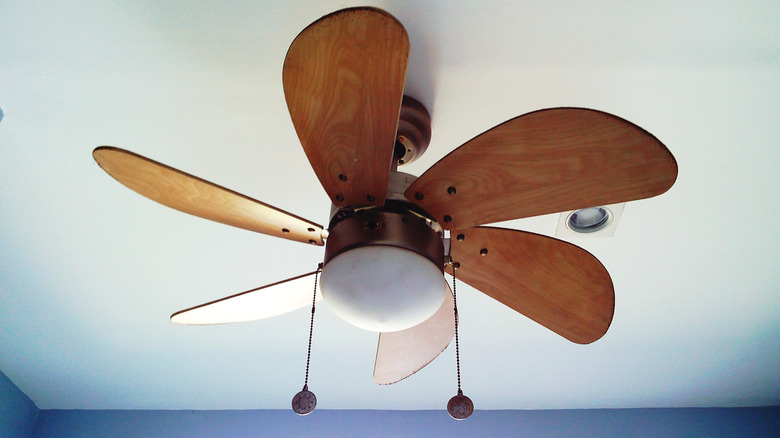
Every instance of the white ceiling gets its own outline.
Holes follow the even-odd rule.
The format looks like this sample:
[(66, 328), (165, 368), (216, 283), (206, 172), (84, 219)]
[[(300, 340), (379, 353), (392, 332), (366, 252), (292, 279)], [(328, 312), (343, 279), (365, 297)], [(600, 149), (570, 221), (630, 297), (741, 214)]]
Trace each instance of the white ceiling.
[[(291, 398), (303, 384), (309, 317), (307, 309), (264, 321), (213, 327), (176, 326), (167, 319), (176, 310), (311, 271), (322, 258), (322, 249), (236, 229), (176, 212), (141, 197), (115, 182), (92, 161), (91, 149), (102, 144), (126, 148), (320, 223), (326, 223), (330, 204), (306, 159), (286, 110), (280, 74), (287, 47), (301, 29), (320, 16), (355, 3), (348, 1), (320, 1), (24, 2), (1, 0), (0, 5), (0, 151), (0, 368), (42, 408), (244, 409), (289, 407)], [(453, 1), (368, 2), (391, 12), (406, 26), (412, 45), (406, 92), (422, 101), (433, 114), (433, 139), (426, 155), (405, 170), (417, 175), (467, 139), (513, 116), (546, 107), (581, 106), (611, 112), (642, 126), (663, 141), (677, 158), (680, 170), (676, 186), (660, 197), (627, 204), (614, 238), (571, 240), (596, 255), (613, 275), (617, 307), (610, 331), (593, 345), (575, 345), (463, 284), (459, 286), (463, 388), (479, 409), (780, 405), (780, 176), (780, 2), (657, 2), (507, 1), (457, 2)], [(457, 389), (453, 348), (413, 377), (387, 388), (375, 385), (371, 377), (377, 336), (341, 322), (324, 304), (316, 314), (310, 385), (322, 408), (442, 409)], [(516, 221), (509, 225), (552, 236), (557, 215)]]

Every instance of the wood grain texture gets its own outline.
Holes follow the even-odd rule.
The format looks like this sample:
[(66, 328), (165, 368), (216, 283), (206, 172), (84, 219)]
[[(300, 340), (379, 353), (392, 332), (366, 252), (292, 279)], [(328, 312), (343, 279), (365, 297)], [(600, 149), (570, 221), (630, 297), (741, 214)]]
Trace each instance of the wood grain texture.
[[(185, 325), (209, 325), (252, 321), (271, 317), (283, 314), (312, 305), (314, 280), (313, 276), (317, 271), (306, 274), (206, 303), (174, 313), (171, 317), (172, 322)], [(318, 289), (316, 299), (321, 301), (322, 297)]]
[(451, 291), (447, 285), (448, 291), (444, 301), (436, 313), (427, 320), (416, 326), (401, 331), (380, 333), (377, 350), (374, 372), (374, 380), (381, 385), (393, 384), (410, 376), (423, 368), (445, 350), (454, 336), (455, 331), (454, 308), (454, 299)]
[(108, 174), (127, 187), (144, 196), (168, 207), (203, 218), (229, 225), (273, 236), (323, 246), (321, 226), (251, 198), (131, 152), (117, 148), (104, 146), (96, 148), (93, 152), (94, 159)]
[(671, 153), (660, 141), (636, 125), (612, 115), (595, 110), (572, 108), (556, 108), (529, 113), (510, 120), (487, 131), (464, 144), (432, 166), (405, 192), (405, 196), (429, 212), (447, 229), (463, 229), (479, 225), (545, 214), (630, 201), (659, 195), (669, 189), (677, 178), (677, 164)]
[(283, 85), (288, 108), (299, 139), (318, 178), (335, 205), (383, 205), (391, 166), (402, 99), (409, 48), (408, 37), (403, 27), (395, 18), (383, 11), (372, 8), (354, 8), (339, 11), (321, 18), (299, 34), (288, 50), (283, 69)]
[[(487, 227), (452, 231), (451, 252), (454, 261), (461, 264), (456, 273), (457, 278), (569, 340), (576, 343), (585, 344), (595, 341), (604, 335), (609, 327), (614, 313), (614, 290), (610, 276), (602, 264), (592, 255), (583, 249), (569, 243), (541, 235), (515, 230)], [(446, 271), (453, 273), (449, 266)]]

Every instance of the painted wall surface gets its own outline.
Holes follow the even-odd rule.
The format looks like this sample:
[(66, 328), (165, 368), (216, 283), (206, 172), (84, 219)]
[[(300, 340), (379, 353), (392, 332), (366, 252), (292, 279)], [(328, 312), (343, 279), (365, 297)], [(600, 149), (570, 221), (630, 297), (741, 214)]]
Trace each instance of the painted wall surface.
[(41, 410), (34, 437), (38, 438), (79, 436), (84, 438), (97, 437), (273, 437), (306, 436), (329, 437), (464, 437), (484, 436), (565, 437), (734, 437), (738, 436), (767, 437), (780, 436), (780, 407), (758, 408), (625, 409), (532, 411), (477, 411), (466, 421), (454, 421), (443, 411), (347, 411), (325, 410), (316, 411), (306, 417), (299, 417), (290, 411), (274, 410), (242, 411), (132, 411), (90, 410)]
[(16, 438), (31, 437), (38, 417), (39, 411), (34, 402), (15, 385), (4, 373), (0, 372), (0, 437)]

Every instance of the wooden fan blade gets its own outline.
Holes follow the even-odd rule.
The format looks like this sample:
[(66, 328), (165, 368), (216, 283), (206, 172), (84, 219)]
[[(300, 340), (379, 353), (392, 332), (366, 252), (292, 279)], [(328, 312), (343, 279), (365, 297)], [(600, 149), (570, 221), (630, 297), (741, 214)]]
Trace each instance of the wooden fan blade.
[(377, 350), (374, 372), (374, 380), (379, 384), (383, 385), (392, 384), (412, 375), (434, 360), (437, 356), (445, 350), (454, 336), (455, 331), (454, 308), (454, 299), (451, 291), (447, 285), (448, 291), (444, 301), (436, 313), (427, 320), (409, 329), (393, 332), (380, 333)]
[[(552, 238), (522, 231), (488, 227), (477, 227), (452, 232), (451, 251), (453, 261), (461, 264), (455, 273), (457, 278), (569, 340), (576, 343), (585, 344), (595, 341), (605, 334), (611, 322), (614, 311), (614, 290), (610, 276), (602, 264), (592, 255), (580, 247)], [(449, 264), (446, 271), (453, 272)]]
[(636, 200), (662, 194), (672, 186), (677, 177), (677, 164), (669, 150), (657, 139), (641, 128), (621, 118), (596, 110), (573, 108), (557, 108), (532, 112), (510, 120), (487, 131), (454, 150), (429, 169), (406, 190), (405, 196), (433, 215), (447, 229), (463, 229), (483, 224), (564, 211)]
[(309, 26), (298, 35), (288, 50), (283, 69), (284, 92), (292, 120), (306, 154), (317, 176), (334, 204), (339, 206), (367, 204), (383, 205), (392, 161), (402, 99), (409, 48), (408, 37), (402, 25), (388, 13), (374, 8), (353, 8), (339, 11), (323, 17)]
[[(284, 314), (312, 304), (313, 296), (313, 277), (316, 271), (296, 277), (216, 300), (177, 312), (171, 315), (171, 321), (178, 324), (189, 325), (208, 325), (241, 322), (257, 320)], [(322, 297), (318, 289), (316, 299), (321, 301)]]
[(283, 238), (323, 246), (323, 242), (321, 226), (284, 211), (225, 188), (131, 152), (114, 147), (102, 146), (93, 150), (93, 157), (103, 170), (125, 186), (148, 198), (171, 208), (203, 218), (248, 230)]

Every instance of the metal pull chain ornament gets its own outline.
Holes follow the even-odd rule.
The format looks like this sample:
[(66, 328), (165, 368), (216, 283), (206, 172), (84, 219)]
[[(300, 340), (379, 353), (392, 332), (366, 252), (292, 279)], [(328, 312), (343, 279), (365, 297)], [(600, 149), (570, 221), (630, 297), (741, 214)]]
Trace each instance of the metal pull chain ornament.
[(463, 420), (469, 417), (473, 412), (474, 408), (473, 403), (470, 398), (464, 395), (461, 386), (461, 378), (459, 354), (459, 339), (458, 334), (459, 316), (457, 306), (456, 279), (456, 272), (460, 265), (457, 261), (452, 264), (452, 271), (453, 283), (452, 290), (454, 305), (455, 336), (456, 358), (458, 389), (457, 395), (451, 398), (447, 405), (447, 409), (450, 416), (456, 420)]
[(310, 328), (308, 344), (307, 361), (306, 365), (305, 380), (302, 390), (295, 395), (292, 400), (292, 408), (295, 413), (302, 416), (307, 415), (315, 409), (317, 402), (316, 395), (308, 390), (308, 383), (310, 364), (313, 330), (314, 318), (316, 307), (316, 295), (318, 283), (318, 278), (323, 266), (321, 262), (315, 275), (313, 298), (311, 311)]

